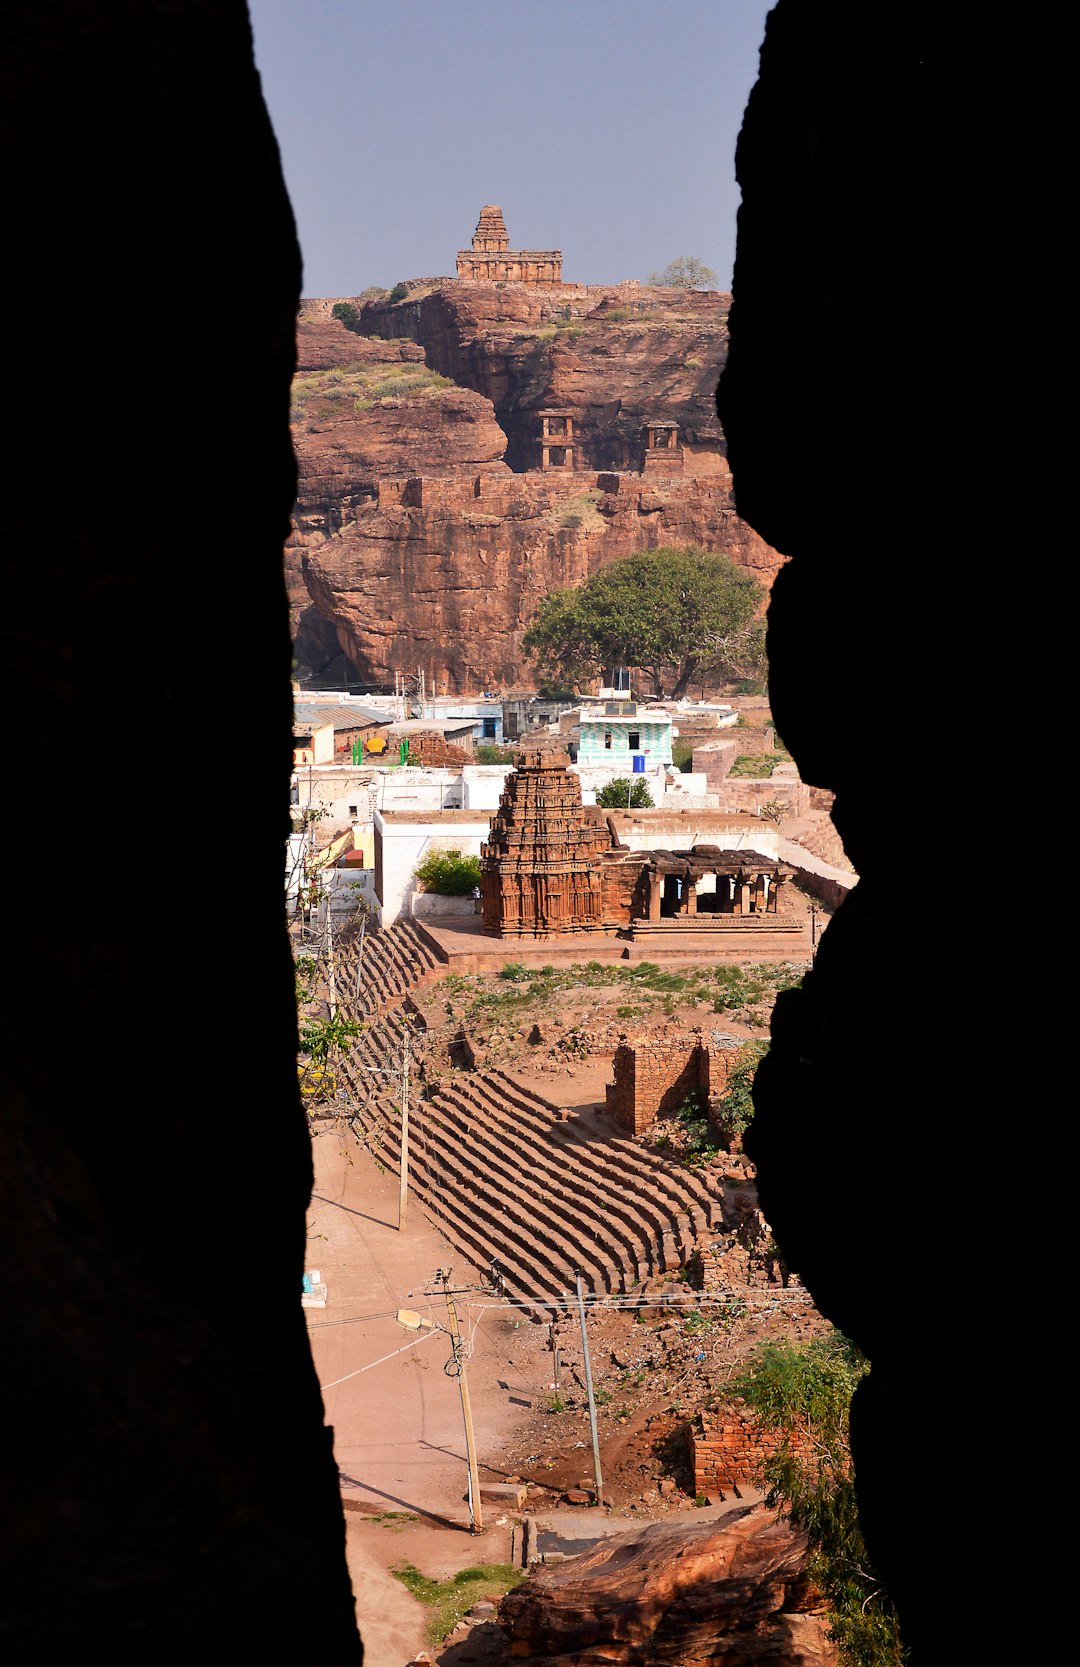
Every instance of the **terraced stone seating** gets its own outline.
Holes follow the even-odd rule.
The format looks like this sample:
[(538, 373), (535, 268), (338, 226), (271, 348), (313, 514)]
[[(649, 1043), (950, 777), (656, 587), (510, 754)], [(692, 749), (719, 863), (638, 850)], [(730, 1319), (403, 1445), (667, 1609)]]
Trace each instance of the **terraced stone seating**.
[(444, 968), (410, 921), (400, 921), (387, 928), (365, 933), (362, 943), (358, 940), (341, 952), (336, 971), (339, 988), (352, 1002), (350, 1011), (360, 1017), (377, 1015), (385, 1005), (399, 1001)]
[[(428, 1099), (410, 1101), (410, 1188), (424, 1211), (454, 1247), (479, 1269), (498, 1262), (507, 1294), (538, 1319), (556, 1311), (553, 1298), (573, 1290), (577, 1270), (591, 1291), (624, 1293), (645, 1278), (677, 1270), (689, 1260), (699, 1239), (713, 1234), (724, 1225), (720, 1200), (709, 1188), (707, 1174), (685, 1170), (616, 1133), (599, 1113), (561, 1117), (558, 1108), (501, 1070), (453, 1075)], [(359, 1066), (387, 1068), (400, 1058), (402, 1021), (387, 1015), (370, 1028), (343, 1071), (355, 1073), (366, 1144), (379, 1163), (399, 1173), (400, 1095), (396, 1080), (375, 1078), (382, 1086), (372, 1094)]]

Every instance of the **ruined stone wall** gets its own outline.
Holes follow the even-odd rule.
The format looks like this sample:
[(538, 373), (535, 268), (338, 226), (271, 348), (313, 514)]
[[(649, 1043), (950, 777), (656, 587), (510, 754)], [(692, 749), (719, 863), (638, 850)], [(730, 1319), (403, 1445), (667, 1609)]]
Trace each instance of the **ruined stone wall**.
[(692, 754), (692, 773), (705, 775), (709, 793), (720, 791), (739, 752), (734, 740), (714, 741), (695, 747)]
[(437, 731), (412, 734), (408, 741), (408, 755), (410, 765), (439, 768), (450, 765), (470, 762), (473, 756), (471, 750), (456, 744), (447, 742)]
[(614, 1081), (606, 1087), (606, 1106), (618, 1125), (637, 1138), (649, 1130), (659, 1117), (673, 1113), (687, 1098), (701, 1094), (704, 1053), (698, 1039), (691, 1035), (661, 1040), (621, 1041), (613, 1058)]
[(809, 792), (805, 784), (796, 777), (787, 776), (735, 777), (727, 775), (714, 791), (720, 794), (720, 810), (731, 812), (740, 812), (758, 815), (763, 804), (774, 802), (782, 805), (786, 816), (795, 817), (804, 815), (809, 803)]
[[(695, 1494), (704, 1496), (717, 1503), (735, 1486), (761, 1486), (763, 1464), (782, 1446), (782, 1438), (777, 1432), (762, 1427), (753, 1411), (740, 1400), (735, 1400), (712, 1412), (703, 1412), (687, 1426), (687, 1436), (691, 1449)], [(796, 1438), (792, 1443), (796, 1450), (809, 1452), (809, 1444)]]
[(740, 724), (730, 732), (739, 756), (758, 756), (775, 752), (775, 729), (772, 724), (762, 725)]

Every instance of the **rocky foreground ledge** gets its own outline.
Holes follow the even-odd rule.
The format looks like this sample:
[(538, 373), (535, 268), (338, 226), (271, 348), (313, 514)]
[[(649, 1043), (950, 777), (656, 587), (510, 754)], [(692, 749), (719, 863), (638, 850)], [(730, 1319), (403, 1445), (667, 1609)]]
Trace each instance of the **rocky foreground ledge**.
[(507, 1660), (531, 1667), (700, 1667), (723, 1662), (724, 1667), (767, 1661), (774, 1667), (831, 1667), (837, 1659), (819, 1594), (805, 1574), (806, 1537), (762, 1505), (729, 1512), (720, 1521), (651, 1523), (607, 1539), (567, 1562), (542, 1566), (500, 1602), (497, 1621), (508, 1640)]

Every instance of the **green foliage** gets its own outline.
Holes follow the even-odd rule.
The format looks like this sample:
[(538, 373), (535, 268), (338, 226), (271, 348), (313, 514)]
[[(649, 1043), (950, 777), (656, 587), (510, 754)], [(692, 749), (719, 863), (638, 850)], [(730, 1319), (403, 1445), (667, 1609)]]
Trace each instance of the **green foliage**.
[(315, 958), (308, 955), (300, 955), (295, 960), (294, 965), (296, 1000), (298, 1005), (313, 1000), (317, 963)]
[(729, 1140), (740, 1142), (754, 1114), (752, 1088), (758, 1065), (768, 1050), (768, 1043), (755, 1040), (746, 1043), (738, 1051), (735, 1064), (728, 1077), (724, 1092), (720, 1098), (718, 1122)]
[(635, 553), (611, 563), (581, 586), (554, 590), (543, 599), (522, 641), (544, 682), (575, 686), (613, 664), (637, 666), (651, 678), (655, 695), (682, 696), (692, 681), (716, 683), (764, 662), (763, 589), (751, 574), (724, 555), (693, 547), (667, 547)]
[(870, 1564), (860, 1528), (851, 1467), (849, 1421), (851, 1396), (870, 1365), (851, 1342), (837, 1331), (806, 1344), (772, 1343), (761, 1348), (745, 1375), (729, 1383), (727, 1392), (742, 1396), (783, 1439), (780, 1449), (764, 1463), (763, 1473), (768, 1503), (808, 1533), (811, 1548), (808, 1571), (830, 1601), (830, 1630), (843, 1667), (899, 1667), (905, 1658), (894, 1606)]
[(357, 308), (352, 302), (344, 301), (339, 301), (331, 308), (331, 317), (339, 321), (348, 328), (352, 328), (359, 320), (359, 312)]
[(674, 767), (684, 773), (691, 772), (694, 745), (692, 741), (677, 739), (672, 742), (672, 758)]
[(407, 285), (403, 282), (399, 282), (389, 292), (388, 299), (390, 303), (397, 303), (407, 298), (409, 293)]
[(472, 1605), (482, 1599), (497, 1599), (522, 1581), (528, 1572), (512, 1564), (493, 1563), (471, 1566), (442, 1581), (426, 1577), (408, 1561), (390, 1571), (418, 1600), (433, 1609), (427, 1630), (429, 1642), (437, 1644), (442, 1642)]
[(560, 1413), (565, 1410), (567, 1404), (563, 1396), (557, 1392), (551, 1392), (544, 1397), (543, 1404), (544, 1410), (552, 1414)]
[(717, 1136), (709, 1123), (707, 1109), (696, 1096), (690, 1095), (674, 1112), (675, 1119), (683, 1124), (686, 1130), (686, 1138), (683, 1144), (682, 1153), (685, 1162), (692, 1167), (696, 1167), (708, 1161), (721, 1147)]
[(768, 753), (752, 755), (738, 755), (731, 767), (728, 775), (735, 777), (754, 779), (770, 778), (777, 764), (785, 761), (782, 755)]
[(468, 895), (481, 881), (481, 863), (479, 857), (468, 855), (458, 850), (430, 852), (414, 870), (416, 878), (422, 881), (427, 890), (441, 895), (456, 896)]
[(514, 763), (518, 753), (513, 747), (488, 743), (478, 745), (475, 749), (475, 758), (477, 763), (490, 765)]
[[(409, 363), (396, 367), (379, 366), (373, 367), (345, 366), (300, 373), (293, 380), (291, 394), (291, 420), (296, 423), (304, 419), (334, 420), (369, 409), (377, 399), (440, 391), (454, 386), (451, 380), (418, 364)], [(347, 403), (351, 410), (343, 411), (342, 406)]]
[(650, 284), (676, 288), (717, 289), (719, 285), (717, 274), (696, 256), (682, 256), (674, 258), (662, 271), (651, 273), (648, 280)]
[(339, 1015), (333, 1018), (307, 1020), (300, 1027), (300, 1050), (314, 1064), (325, 1064), (333, 1049), (343, 1047), (349, 1040), (362, 1032), (365, 1027), (361, 1022), (344, 1018)]
[(597, 790), (595, 803), (603, 809), (652, 808), (654, 803), (647, 781), (641, 778), (627, 778), (617, 777)]
[(360, 292), (359, 299), (365, 302), (387, 299), (389, 292), (385, 286), (373, 285), (367, 287)]

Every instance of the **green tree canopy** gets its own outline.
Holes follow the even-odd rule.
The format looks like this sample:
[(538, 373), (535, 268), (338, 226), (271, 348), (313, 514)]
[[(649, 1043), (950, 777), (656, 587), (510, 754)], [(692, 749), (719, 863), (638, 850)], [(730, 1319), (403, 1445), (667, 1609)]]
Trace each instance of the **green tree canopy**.
[(356, 324), (359, 318), (359, 312), (354, 303), (347, 301), (337, 301), (331, 309), (331, 317), (341, 322), (347, 327), (351, 327)]
[(681, 256), (674, 259), (661, 271), (650, 274), (648, 282), (655, 285), (678, 288), (715, 289), (719, 287), (718, 275), (696, 256)]
[(625, 809), (652, 808), (654, 803), (650, 789), (646, 781), (640, 776), (636, 778), (616, 777), (596, 791), (595, 803), (603, 809)]
[(763, 589), (751, 575), (724, 555), (691, 547), (666, 547), (634, 554), (611, 563), (583, 585), (552, 591), (542, 602), (522, 642), (544, 680), (572, 686), (615, 666), (636, 667), (650, 676), (655, 696), (681, 697), (693, 681), (709, 684), (753, 674), (764, 667)]

